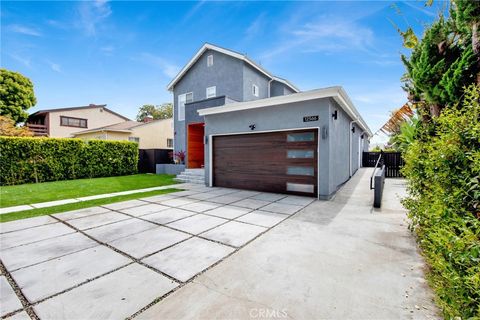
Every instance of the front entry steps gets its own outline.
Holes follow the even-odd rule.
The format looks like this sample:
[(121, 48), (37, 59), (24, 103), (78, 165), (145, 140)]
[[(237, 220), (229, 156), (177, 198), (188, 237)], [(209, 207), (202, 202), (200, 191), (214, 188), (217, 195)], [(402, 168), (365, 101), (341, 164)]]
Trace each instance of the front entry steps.
[(185, 169), (185, 170), (174, 178), (175, 181), (179, 182), (192, 183), (201, 184), (205, 184), (205, 170), (203, 169)]

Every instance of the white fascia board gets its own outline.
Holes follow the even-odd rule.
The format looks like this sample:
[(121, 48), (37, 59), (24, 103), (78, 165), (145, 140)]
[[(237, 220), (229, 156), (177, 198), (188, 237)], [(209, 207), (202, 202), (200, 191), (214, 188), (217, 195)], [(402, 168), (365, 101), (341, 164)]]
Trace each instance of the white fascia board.
[(296, 92), (299, 92), (298, 88), (297, 88), (287, 81), (276, 77), (271, 74), (264, 69), (246, 56), (230, 50), (226, 49), (213, 45), (207, 43), (203, 45), (200, 49), (194, 56), (181, 70), (173, 80), (167, 85), (167, 89), (172, 92), (174, 86), (200, 57), (205, 51), (210, 50), (216, 51), (221, 53), (238, 59), (246, 62), (254, 68), (263, 74), (270, 78), (283, 83), (288, 86)]
[(200, 116), (205, 116), (230, 112), (240, 111), (273, 106), (324, 98), (333, 98), (350, 117), (357, 122), (359, 126), (371, 136), (372, 136), (371, 131), (359, 114), (343, 88), (339, 86), (336, 86), (297, 93), (281, 96), (244, 102), (231, 103), (223, 106), (201, 109), (197, 111)]

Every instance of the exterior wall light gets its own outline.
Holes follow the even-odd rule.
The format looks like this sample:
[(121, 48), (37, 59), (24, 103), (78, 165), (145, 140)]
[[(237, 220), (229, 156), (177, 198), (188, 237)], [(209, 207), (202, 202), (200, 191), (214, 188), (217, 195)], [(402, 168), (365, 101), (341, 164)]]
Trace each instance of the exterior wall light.
[(338, 116), (338, 112), (336, 109), (332, 114), (332, 118), (335, 120), (337, 120)]
[(354, 132), (355, 134), (355, 127), (353, 126), (351, 130), (353, 134)]

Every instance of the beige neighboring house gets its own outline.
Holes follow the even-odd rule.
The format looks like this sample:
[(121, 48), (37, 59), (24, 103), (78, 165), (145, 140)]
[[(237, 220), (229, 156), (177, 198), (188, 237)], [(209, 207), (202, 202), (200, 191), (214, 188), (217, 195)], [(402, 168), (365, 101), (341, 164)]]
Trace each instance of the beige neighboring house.
[(115, 124), (82, 131), (78, 131), (72, 134), (75, 138), (88, 139), (117, 140), (126, 140), (140, 143), (139, 144), (139, 149), (173, 149), (173, 120), (171, 119), (155, 120), (148, 119), (144, 122), (128, 121)]
[(85, 106), (64, 108), (40, 110), (30, 115), (26, 123), (27, 127), (37, 136), (60, 137), (72, 137), (72, 134), (81, 130), (91, 129), (120, 123), (129, 121), (131, 120), (107, 108), (106, 105), (99, 105), (92, 104)]

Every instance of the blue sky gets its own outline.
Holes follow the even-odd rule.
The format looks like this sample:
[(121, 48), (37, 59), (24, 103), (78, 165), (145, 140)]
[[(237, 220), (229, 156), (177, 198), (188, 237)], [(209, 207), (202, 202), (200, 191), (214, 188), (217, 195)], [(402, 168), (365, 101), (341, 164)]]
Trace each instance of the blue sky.
[[(204, 43), (208, 42), (244, 53), (276, 75), (288, 79), (302, 90), (338, 85), (344, 87), (373, 131), (377, 130), (387, 119), (390, 111), (401, 106), (407, 100), (401, 88), (400, 78), (404, 72), (399, 53), (406, 53), (392, 21), (402, 29), (411, 26), (419, 35), (425, 25), (435, 19), (437, 9), (424, 7), (424, 1), (400, 2), (381, 1), (365, 2), (325, 2), (218, 2), (100, 1), (71, 1), (1, 2), (1, 66), (28, 76), (34, 83), (38, 104), (30, 110), (105, 103), (112, 109), (134, 119), (139, 106), (146, 104), (159, 104), (173, 100), (165, 86)], [(437, 7), (444, 4), (437, 0)]]

